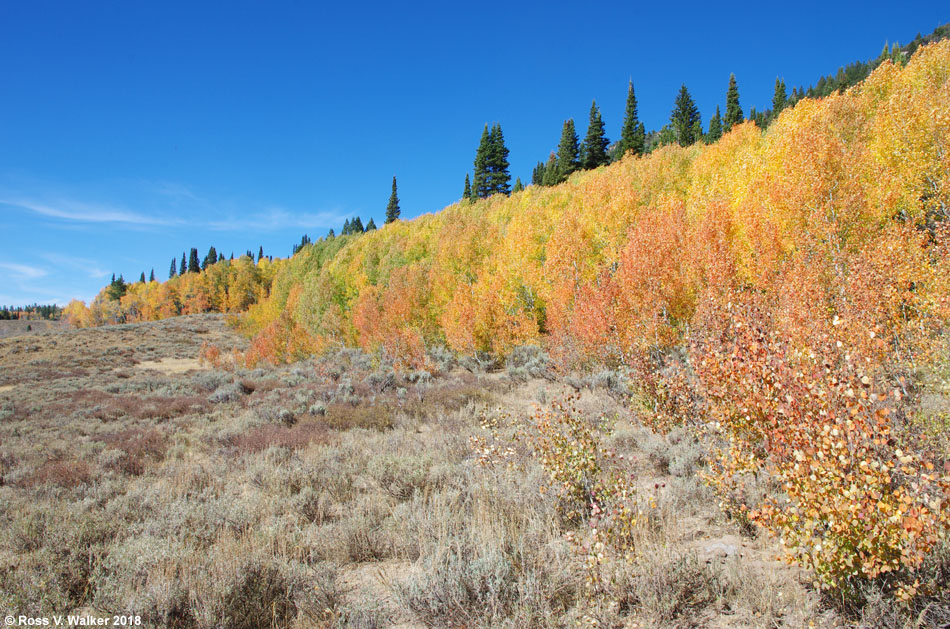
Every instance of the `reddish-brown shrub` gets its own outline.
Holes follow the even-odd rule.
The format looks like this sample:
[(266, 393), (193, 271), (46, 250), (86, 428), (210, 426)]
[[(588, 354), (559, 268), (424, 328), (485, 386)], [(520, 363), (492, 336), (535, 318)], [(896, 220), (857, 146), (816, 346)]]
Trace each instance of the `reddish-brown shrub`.
[(141, 475), (149, 464), (158, 463), (164, 460), (168, 439), (164, 434), (154, 429), (148, 430), (137, 428), (126, 430), (103, 437), (101, 440), (109, 446), (122, 451), (123, 455), (112, 467), (118, 471), (134, 476)]
[(161, 419), (165, 420), (184, 415), (206, 411), (209, 405), (206, 399), (196, 396), (176, 396), (172, 397), (154, 396), (117, 396), (98, 390), (87, 390), (78, 392), (72, 396), (70, 401), (65, 401), (59, 405), (64, 410), (87, 409), (92, 417), (105, 421), (128, 417), (139, 419)]
[(341, 403), (327, 405), (325, 421), (328, 426), (337, 430), (348, 430), (354, 428), (364, 428), (382, 431), (392, 428), (396, 409), (390, 404), (385, 403), (372, 405), (362, 404), (356, 405)]
[(53, 459), (47, 461), (29, 475), (20, 481), (21, 486), (31, 488), (50, 484), (68, 488), (91, 483), (93, 478), (93, 472), (91, 466), (84, 461), (73, 459), (69, 460), (59, 459)]
[(262, 451), (271, 446), (284, 447), (291, 449), (302, 449), (314, 442), (324, 444), (330, 442), (330, 432), (326, 425), (320, 422), (302, 422), (289, 427), (282, 425), (270, 424), (257, 427), (243, 434), (230, 437), (224, 441), (226, 445), (234, 447), (239, 454), (253, 453)]

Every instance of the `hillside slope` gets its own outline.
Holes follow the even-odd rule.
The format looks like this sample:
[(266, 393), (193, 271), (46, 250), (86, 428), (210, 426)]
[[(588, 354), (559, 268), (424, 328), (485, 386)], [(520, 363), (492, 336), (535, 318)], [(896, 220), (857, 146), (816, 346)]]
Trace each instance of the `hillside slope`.
[[(918, 289), (913, 298), (922, 315), (946, 316), (946, 303), (932, 300), (945, 289), (925, 250), (937, 221), (947, 217), (950, 138), (950, 44), (943, 42), (922, 48), (904, 69), (885, 62), (862, 85), (819, 101), (806, 99), (784, 113), (765, 133), (750, 123), (739, 126), (714, 146), (665, 147), (642, 159), (630, 158), (601, 169), (576, 174), (566, 184), (451, 206), (438, 213), (392, 224), (374, 233), (308, 245), (278, 271), (270, 298), (251, 309), (246, 322), (258, 334), (256, 350), (264, 358), (279, 358), (295, 347), (309, 349), (329, 344), (354, 344), (418, 364), (423, 343), (445, 343), (457, 352), (490, 352), (503, 355), (519, 344), (544, 342), (573, 362), (591, 359), (619, 361), (630, 352), (679, 344), (700, 303), (738, 289), (772, 295), (798, 324), (826, 322), (848, 310), (854, 331), (897, 325), (892, 302), (868, 310), (855, 305), (866, 298), (852, 271), (881, 272), (885, 292), (910, 278)], [(890, 272), (905, 267), (926, 277), (904, 278)], [(878, 254), (883, 245), (893, 250), (884, 260)]]

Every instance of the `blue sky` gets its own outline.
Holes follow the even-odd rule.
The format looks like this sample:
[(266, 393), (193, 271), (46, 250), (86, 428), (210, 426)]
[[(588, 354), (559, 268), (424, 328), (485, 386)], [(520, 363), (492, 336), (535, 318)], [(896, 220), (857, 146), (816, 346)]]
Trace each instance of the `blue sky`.
[(404, 219), (435, 211), (459, 199), (484, 123), (500, 122), (509, 148), (512, 174), (528, 181), (532, 167), (556, 146), (564, 119), (573, 117), (583, 138), (592, 98), (600, 105), (611, 141), (619, 136), (628, 79), (634, 79), (642, 118), (649, 130), (666, 124), (679, 84), (687, 84), (706, 122), (717, 104), (723, 104), (730, 71), (736, 73), (743, 109), (768, 107), (777, 75), (789, 85), (807, 85), (851, 61), (875, 56), (887, 40), (905, 42), (950, 20), (946, 2), (648, 3), (439, 3), (191, 2), (37, 2), (0, 2), (0, 304), (65, 302), (74, 297), (90, 300), (114, 272), (136, 280), (142, 270), (165, 280), (172, 257), (196, 246), (203, 257), (211, 244), (226, 255), (263, 247), (267, 254), (285, 257), (304, 232), (316, 238), (354, 214), (381, 224), (393, 176), (397, 175)]

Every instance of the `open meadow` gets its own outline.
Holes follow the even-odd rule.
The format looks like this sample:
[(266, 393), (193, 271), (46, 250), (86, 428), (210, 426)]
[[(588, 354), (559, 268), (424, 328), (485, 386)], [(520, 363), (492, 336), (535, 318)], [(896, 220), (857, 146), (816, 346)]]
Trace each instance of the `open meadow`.
[[(0, 341), (0, 608), (34, 616), (71, 612), (141, 615), (145, 626), (187, 627), (430, 626), (711, 626), (833, 626), (843, 622), (837, 610), (813, 590), (801, 570), (776, 561), (779, 550), (775, 540), (721, 514), (714, 497), (697, 476), (705, 464), (701, 444), (681, 430), (660, 437), (640, 426), (626, 401), (628, 383), (616, 372), (553, 380), (543, 354), (529, 347), (515, 353), (505, 368), (457, 362), (447, 353), (432, 355), (439, 372), (395, 372), (354, 349), (278, 368), (221, 370), (197, 360), (203, 343), (242, 348), (245, 343), (218, 315), (198, 315), (155, 322), (46, 333)], [(590, 439), (613, 453), (612, 468), (623, 474), (637, 512), (624, 536), (628, 556), (600, 552), (591, 536), (598, 517), (554, 489), (539, 457), (538, 418), (558, 400), (574, 408)], [(863, 610), (869, 625), (888, 624), (887, 605)]]

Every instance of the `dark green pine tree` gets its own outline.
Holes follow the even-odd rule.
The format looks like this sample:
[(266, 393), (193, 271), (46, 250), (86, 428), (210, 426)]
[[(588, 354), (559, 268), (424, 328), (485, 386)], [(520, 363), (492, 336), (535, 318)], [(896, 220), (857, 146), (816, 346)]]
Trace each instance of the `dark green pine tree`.
[(331, 239), (335, 238), (335, 233), (333, 229), (331, 228), (328, 233), (327, 235), (327, 239)]
[(192, 248), (189, 255), (188, 268), (188, 272), (193, 273), (197, 273), (201, 270), (198, 256), (198, 252), (196, 248)]
[(210, 266), (216, 263), (218, 259), (217, 253), (214, 247), (211, 245), (207, 254), (203, 260), (201, 266), (202, 270), (206, 270)]
[(564, 181), (573, 173), (578, 170), (580, 166), (579, 153), (579, 141), (576, 133), (573, 118), (564, 122), (562, 129), (562, 133), (557, 152), (557, 183)]
[(474, 173), (472, 183), (472, 194), (473, 198), (486, 198), (491, 194), (489, 178), (489, 162), (491, 149), (490, 146), (491, 137), (487, 123), (484, 127), (474, 162)]
[(218, 262), (221, 262), (225, 261), (225, 257), (224, 257), (223, 253), (219, 253), (218, 258)]
[(726, 102), (726, 111), (723, 125), (724, 127), (724, 132), (730, 131), (733, 126), (740, 124), (744, 121), (744, 115), (739, 102), (739, 95), (735, 75), (731, 74), (727, 91)]
[(787, 98), (787, 93), (786, 86), (783, 80), (776, 78), (774, 93), (772, 101), (772, 106), (773, 116), (777, 117), (778, 114), (786, 107), (788, 99)]
[(644, 145), (645, 135), (643, 131), (643, 126), (638, 119), (638, 106), (633, 84), (631, 79), (629, 84), (624, 123), (621, 132), (618, 155), (622, 157), (632, 150), (635, 155), (641, 155), (644, 150)]
[(143, 284), (145, 283), (145, 274), (143, 270), (141, 273), (139, 282)]
[(362, 222), (359, 216), (356, 216), (350, 224), (351, 228), (351, 233), (360, 234), (364, 233), (364, 227)]
[(260, 261), (264, 258), (264, 254), (262, 244), (259, 248), (257, 262), (262, 262)]
[(469, 200), (472, 196), (472, 192), (469, 175), (466, 172), (462, 198), (464, 200)]
[(722, 137), (722, 122), (719, 105), (717, 105), (715, 114), (710, 120), (708, 132), (706, 138), (707, 143), (715, 143)]
[(346, 219), (344, 223), (343, 227), (341, 231), (341, 235), (348, 235), (352, 233), (351, 229), (351, 225), (349, 219)]
[(552, 186), (559, 183), (559, 169), (556, 154), (552, 151), (546, 164), (544, 167), (542, 185), (547, 186)]
[(386, 224), (391, 223), (399, 219), (400, 213), (399, 201), (397, 193), (397, 183), (395, 175), (393, 178), (391, 195), (386, 210)]
[(377, 228), (373, 218), (370, 218), (366, 225), (365, 230), (367, 232), (376, 230)]
[(545, 169), (544, 163), (539, 161), (532, 171), (532, 185), (543, 185), (543, 181), (544, 177)]
[(114, 273), (112, 276), (112, 280), (106, 290), (106, 294), (109, 299), (114, 301), (119, 299), (127, 292), (127, 286), (121, 274), (117, 280)]
[(504, 139), (500, 123), (495, 123), (492, 128), (489, 140), (488, 167), (488, 180), (489, 194), (501, 193), (506, 195), (510, 194), (510, 179), (508, 155), (510, 150), (505, 146)]
[(689, 146), (701, 139), (701, 135), (697, 136), (697, 129), (701, 129), (701, 123), (697, 124), (700, 120), (700, 114), (684, 83), (676, 99), (674, 108), (671, 114), (671, 126), (677, 140), (681, 146)]
[(179, 269), (179, 274), (184, 275), (187, 271), (187, 257), (184, 251), (183, 253)]
[(156, 281), (154, 268), (152, 268), (150, 273), (149, 282), (153, 282)]
[(609, 142), (605, 134), (604, 121), (594, 100), (590, 109), (588, 130), (583, 145), (583, 168), (588, 169), (594, 169), (609, 162), (607, 150)]
[(753, 106), (750, 111), (749, 120), (753, 122), (761, 128), (765, 128), (767, 125), (767, 121), (766, 116), (764, 112), (758, 112)]
[(520, 192), (524, 190), (524, 186), (521, 181), (519, 176), (518, 178), (517, 176), (514, 186), (511, 193), (515, 193)]
[(173, 256), (171, 263), (169, 274), (169, 279), (176, 277), (178, 273), (177, 268), (177, 259)]

